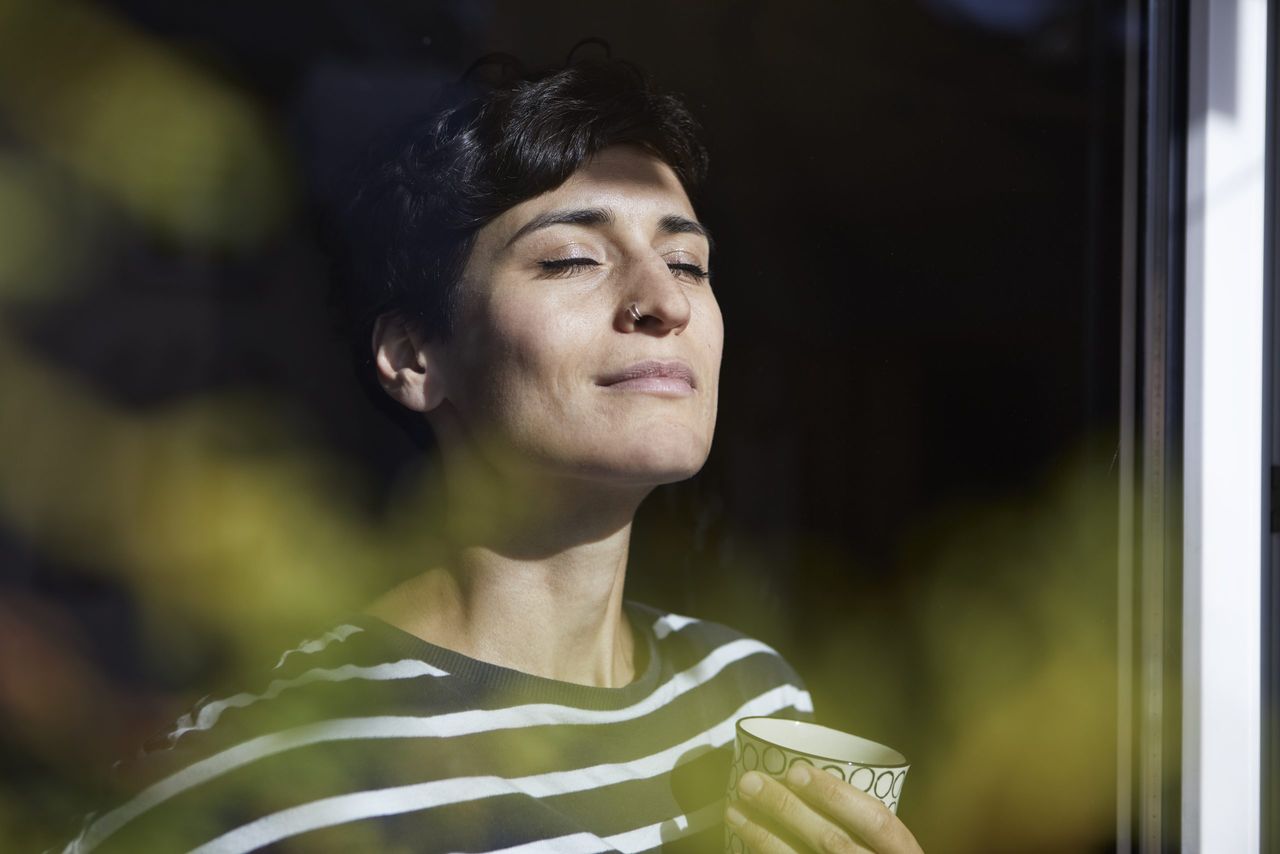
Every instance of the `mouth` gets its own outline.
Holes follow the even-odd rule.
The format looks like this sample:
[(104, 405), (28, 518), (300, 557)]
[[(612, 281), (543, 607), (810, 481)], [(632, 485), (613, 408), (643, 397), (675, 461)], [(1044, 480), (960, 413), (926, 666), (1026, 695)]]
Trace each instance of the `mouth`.
[(648, 360), (635, 363), (619, 371), (600, 377), (596, 384), (614, 391), (638, 392), (670, 397), (685, 397), (693, 394), (698, 387), (692, 370), (686, 363), (676, 360), (667, 361)]

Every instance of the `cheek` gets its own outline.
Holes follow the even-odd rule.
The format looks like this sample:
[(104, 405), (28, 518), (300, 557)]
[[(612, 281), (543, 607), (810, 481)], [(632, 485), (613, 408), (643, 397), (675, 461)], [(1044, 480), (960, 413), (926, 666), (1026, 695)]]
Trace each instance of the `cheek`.
[(466, 393), (477, 397), (487, 417), (502, 421), (536, 418), (539, 411), (558, 412), (573, 393), (590, 360), (589, 332), (581, 319), (546, 302), (506, 300), (492, 302), (472, 319), (473, 326)]
[(576, 356), (581, 357), (583, 348), (580, 342), (589, 336), (586, 320), (568, 311), (557, 310), (554, 302), (511, 302), (495, 308), (492, 319), (492, 335), (500, 352), (514, 369), (528, 375), (527, 379), (536, 383), (554, 382), (560, 379), (560, 374), (572, 366)]
[(724, 336), (723, 319), (718, 304), (713, 301), (712, 305), (710, 322), (712, 326), (712, 331), (708, 336), (708, 347), (717, 368), (720, 364), (723, 350)]
[(707, 365), (711, 368), (713, 382), (718, 390), (719, 371), (723, 354), (724, 332), (723, 319), (718, 305), (713, 296), (709, 296), (701, 314), (704, 321), (698, 331), (703, 348)]

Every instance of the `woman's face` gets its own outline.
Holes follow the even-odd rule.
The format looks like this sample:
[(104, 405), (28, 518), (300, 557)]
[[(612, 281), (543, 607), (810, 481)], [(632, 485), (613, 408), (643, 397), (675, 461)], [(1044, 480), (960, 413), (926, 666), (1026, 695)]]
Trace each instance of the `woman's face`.
[(632, 146), (615, 146), (601, 152), (556, 189), (507, 210), (478, 233), (459, 286), (456, 334), (437, 348), (443, 368), (445, 407), (467, 438), (490, 460), (530, 467), (536, 472), (649, 486), (688, 478), (702, 466), (710, 449), (717, 408), (718, 379), (723, 339), (722, 317), (708, 277), (709, 242), (678, 179), (668, 165)]

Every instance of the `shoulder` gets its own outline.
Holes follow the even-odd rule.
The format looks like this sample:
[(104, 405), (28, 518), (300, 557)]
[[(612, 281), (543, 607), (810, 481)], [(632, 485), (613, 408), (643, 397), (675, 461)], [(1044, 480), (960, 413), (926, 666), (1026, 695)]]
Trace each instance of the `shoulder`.
[(758, 696), (767, 693), (782, 701), (796, 716), (806, 717), (812, 714), (812, 700), (802, 677), (795, 667), (772, 645), (725, 624), (668, 611), (629, 601), (628, 605), (630, 616), (644, 622), (639, 629), (650, 633), (659, 657), (674, 671), (687, 673), (691, 678), (728, 684), (744, 697)]
[(725, 647), (738, 648), (785, 666), (790, 669), (790, 665), (774, 647), (739, 630), (722, 623), (668, 611), (633, 601), (627, 602), (630, 615), (640, 620), (640, 630), (648, 629), (659, 643), (671, 649), (682, 648), (704, 652)]
[(433, 677), (447, 674), (425, 661), (399, 656), (376, 636), (366, 622), (358, 619), (340, 623), (279, 654), (273, 666), (244, 681), (244, 690), (219, 692), (202, 698), (163, 735), (149, 743), (147, 752), (162, 751), (186, 744), (195, 744), (217, 732), (239, 735), (268, 726), (275, 730), (290, 722), (305, 723), (312, 713), (330, 715), (354, 702), (365, 705), (370, 701), (369, 686), (419, 677)]
[[(137, 755), (117, 763), (112, 774), (119, 800), (114, 808), (90, 817), (65, 851), (184, 850), (234, 824), (293, 804), (319, 790), (337, 773), (325, 746), (350, 740), (353, 723), (403, 713), (411, 706), (429, 713), (455, 711), (460, 701), (445, 679), (449, 674), (431, 662), (404, 654), (367, 620), (355, 619), (334, 625), (286, 651), (264, 659), (262, 675), (245, 681), (246, 690), (221, 692), (206, 697), (145, 745)], [(344, 755), (340, 769), (349, 776), (360, 773), (360, 765)]]

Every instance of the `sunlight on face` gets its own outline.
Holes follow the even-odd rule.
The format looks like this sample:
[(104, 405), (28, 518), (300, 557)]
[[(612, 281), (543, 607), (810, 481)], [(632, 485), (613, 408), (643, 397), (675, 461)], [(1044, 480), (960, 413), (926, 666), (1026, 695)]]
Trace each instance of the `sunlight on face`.
[(443, 346), (447, 408), (470, 440), (484, 439), (487, 447), (542, 473), (648, 486), (684, 479), (699, 471), (710, 449), (716, 412), (724, 324), (708, 278), (709, 242), (678, 179), (667, 165), (637, 148), (618, 145), (601, 152), (556, 189), (507, 210), (479, 232), (460, 284), (456, 335)]

